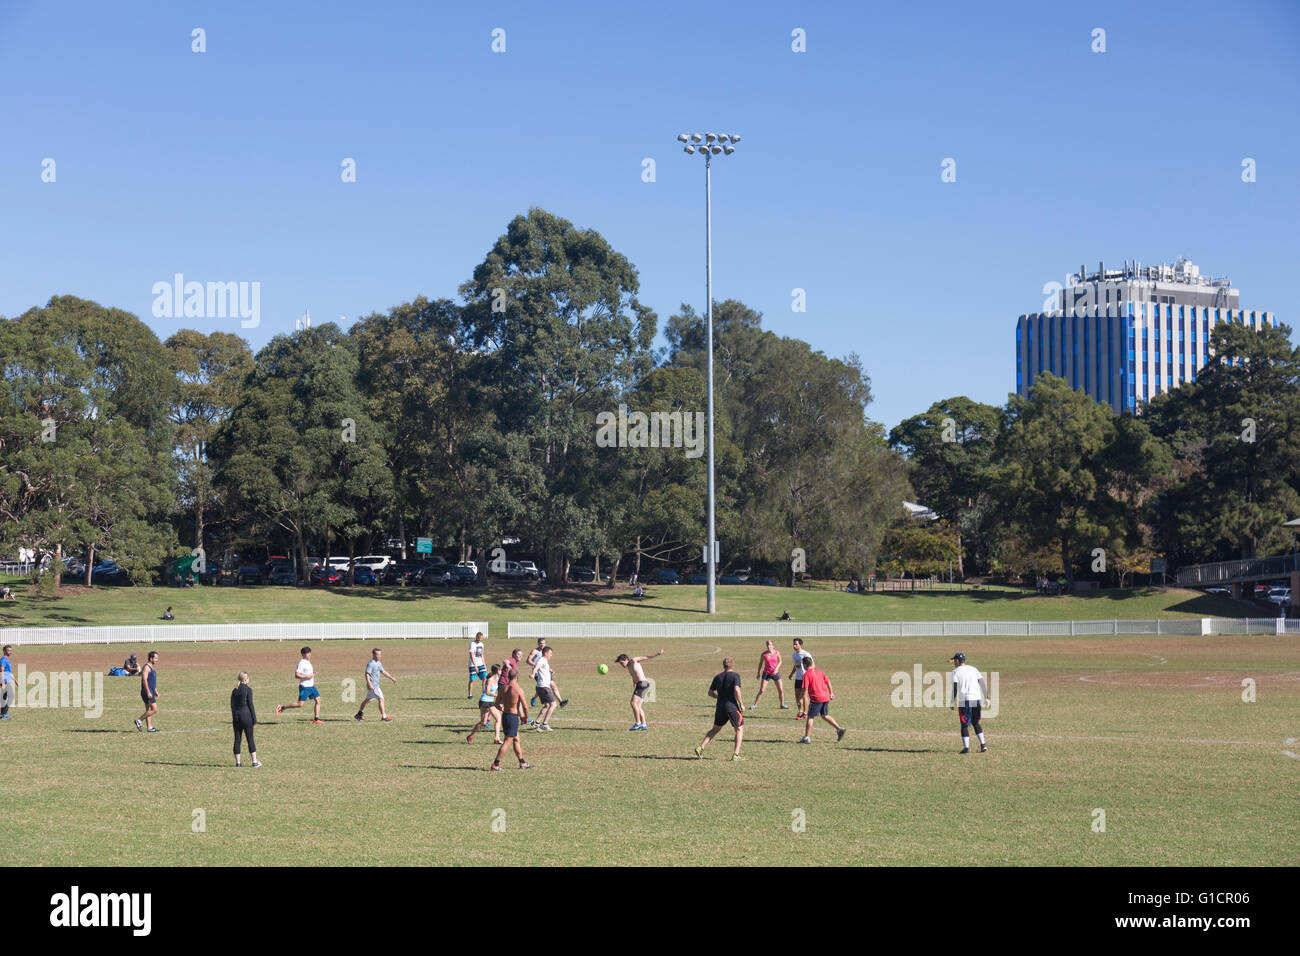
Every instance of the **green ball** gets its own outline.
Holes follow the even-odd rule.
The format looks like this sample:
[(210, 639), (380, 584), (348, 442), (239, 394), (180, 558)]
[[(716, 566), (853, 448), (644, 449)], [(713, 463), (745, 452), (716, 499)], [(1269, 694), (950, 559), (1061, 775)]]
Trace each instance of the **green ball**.
[(608, 666), (602, 663), (598, 667), (598, 672), (603, 675), (608, 673)]

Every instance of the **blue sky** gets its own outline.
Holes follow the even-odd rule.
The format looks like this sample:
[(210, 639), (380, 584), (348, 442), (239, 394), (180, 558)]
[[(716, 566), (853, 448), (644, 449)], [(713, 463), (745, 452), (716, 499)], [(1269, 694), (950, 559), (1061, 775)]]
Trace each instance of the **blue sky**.
[[(692, 129), (741, 133), (738, 152), (714, 164), (714, 291), (762, 311), (766, 328), (805, 340), (831, 356), (859, 353), (874, 384), (870, 415), (889, 426), (954, 393), (999, 404), (1014, 387), (1014, 318), (1041, 306), (1042, 286), (1085, 264), (1192, 259), (1207, 273), (1231, 276), (1245, 308), (1271, 309), (1288, 325), (1300, 320), (1297, 225), (1300, 214), (1300, 3), (805, 3), (139, 3), (122, 5), (0, 1), (0, 314), (13, 316), (58, 294), (75, 294), (139, 314), (163, 337), (184, 326), (240, 332), (256, 349), (310, 308), (314, 321), (354, 319), (420, 295), (453, 297), (512, 217), (535, 204), (602, 233), (639, 268), (642, 299), (666, 319), (684, 302), (703, 306), (703, 162), (682, 154), (674, 135)], [(243, 331), (237, 319), (154, 319), (152, 286), (180, 271), (188, 280), (261, 282), (261, 326)], [(940, 182), (941, 161), (955, 158), (957, 182)], [(207, 53), (190, 52), (193, 28), (205, 29)], [(1257, 182), (1240, 181), (1244, 157), (1257, 161)], [(343, 159), (356, 159), (357, 183), (341, 182)], [(1093, 29), (1106, 30), (1106, 53), (1091, 52)], [(492, 29), (505, 29), (506, 52), (492, 53)], [(806, 313), (791, 311), (793, 289), (806, 290)], [(41, 182), (43, 159), (56, 160), (56, 182)], [(791, 51), (793, 29), (806, 31), (806, 53)], [(642, 159), (656, 160), (656, 181), (642, 182)]]

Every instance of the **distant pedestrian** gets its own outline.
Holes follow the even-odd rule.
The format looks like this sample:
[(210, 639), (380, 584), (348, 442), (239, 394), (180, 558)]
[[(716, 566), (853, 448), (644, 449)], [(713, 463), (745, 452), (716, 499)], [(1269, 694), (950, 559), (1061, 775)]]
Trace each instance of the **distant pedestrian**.
[(740, 752), (743, 735), (743, 704), (740, 675), (736, 673), (734, 659), (727, 656), (723, 661), (724, 670), (715, 676), (709, 688), (708, 695), (716, 700), (714, 724), (694, 751), (697, 757), (702, 757), (704, 748), (728, 722), (735, 728), (734, 747), (732, 761), (741, 760)]
[(382, 651), (375, 647), (372, 651), (372, 657), (365, 669), (365, 677), (367, 688), (366, 696), (355, 716), (356, 721), (364, 721), (364, 708), (372, 700), (378, 701), (382, 722), (390, 722), (393, 718), (386, 713), (384, 696), (381, 687), (381, 678), (386, 677), (395, 684), (398, 680), (387, 672), (381, 661)]
[(834, 727), (837, 732), (837, 741), (841, 740), (847, 731), (829, 714), (830, 703), (834, 698), (833, 688), (827, 675), (822, 671), (817, 669), (811, 655), (804, 655), (803, 662), (805, 672), (803, 680), (805, 692), (808, 698), (808, 706), (804, 735), (800, 742), (806, 744), (811, 742), (810, 736), (814, 718), (820, 717)]
[(487, 673), (488, 673), (485, 663), (484, 636), (482, 632), (477, 632), (469, 646), (469, 676), (467, 690), (467, 699), (473, 699), (473, 688), (475, 680), (481, 680), (486, 688)]
[(152, 725), (152, 718), (158, 713), (157, 664), (160, 655), (155, 651), (150, 651), (147, 655), (146, 664), (141, 670), (141, 696), (145, 706), (144, 713), (134, 722), (138, 730), (152, 733), (159, 730)]
[(241, 767), (241, 737), (246, 739), (253, 767), (263, 766), (258, 760), (254, 738), (254, 728), (256, 718), (248, 672), (242, 671), (237, 676), (237, 685), (231, 695), (231, 709), (234, 734), (234, 754), (236, 767)]
[(300, 652), (301, 658), (295, 670), (294, 678), (299, 681), (299, 701), (285, 705), (277, 705), (275, 712), (277, 716), (287, 709), (301, 708), (307, 700), (312, 700), (314, 707), (313, 724), (324, 724), (320, 717), (320, 695), (315, 683), (317, 673), (311, 660), (312, 649), (308, 646), (304, 646)]

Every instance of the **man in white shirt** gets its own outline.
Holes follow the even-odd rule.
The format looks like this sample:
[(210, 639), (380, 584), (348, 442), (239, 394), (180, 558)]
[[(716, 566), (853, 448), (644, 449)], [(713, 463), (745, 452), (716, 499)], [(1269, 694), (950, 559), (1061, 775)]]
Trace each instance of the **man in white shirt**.
[(365, 677), (367, 688), (367, 694), (354, 718), (358, 721), (364, 720), (364, 709), (371, 700), (377, 700), (383, 722), (391, 722), (392, 717), (386, 713), (384, 696), (380, 686), (381, 678), (386, 677), (396, 684), (397, 679), (387, 672), (381, 661), (382, 651), (376, 647), (372, 651), (372, 658), (367, 664), (365, 671)]
[(803, 679), (805, 675), (804, 657), (812, 657), (805, 651), (802, 639), (793, 638), (793, 659), (794, 665), (789, 676), (794, 680), (798, 713), (795, 719), (804, 719), (806, 715), (807, 696), (803, 686)]
[(314, 704), (314, 717), (312, 723), (318, 725), (324, 723), (320, 718), (320, 695), (315, 685), (316, 672), (311, 661), (311, 647), (305, 646), (300, 650), (301, 658), (295, 670), (295, 677), (299, 683), (299, 697), (297, 702), (286, 705), (277, 705), (275, 713), (279, 715), (286, 709), (301, 708), (307, 700), (312, 700)]
[(543, 704), (534, 725), (538, 731), (550, 731), (549, 718), (556, 708), (567, 701), (561, 702), (557, 685), (553, 681), (550, 663), (553, 652), (552, 648), (548, 646), (543, 648), (532, 672), (535, 679), (535, 695)]
[(989, 703), (987, 688), (983, 675), (973, 666), (966, 664), (965, 654), (958, 652), (948, 661), (956, 665), (949, 678), (953, 689), (950, 708), (960, 707), (960, 731), (964, 747), (959, 754), (969, 754), (969, 729), (974, 728), (979, 741), (981, 754), (988, 750), (981, 724), (981, 703)]
[(485, 663), (483, 633), (478, 631), (469, 646), (469, 677), (467, 691), (467, 699), (473, 699), (473, 685), (476, 679), (483, 681), (485, 691), (486, 690), (487, 676), (487, 669)]

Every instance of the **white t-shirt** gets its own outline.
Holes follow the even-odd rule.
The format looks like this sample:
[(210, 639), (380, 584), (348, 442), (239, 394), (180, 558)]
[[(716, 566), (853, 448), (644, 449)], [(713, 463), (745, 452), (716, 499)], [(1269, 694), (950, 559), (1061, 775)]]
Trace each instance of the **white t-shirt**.
[(314, 687), (314, 668), (310, 661), (303, 657), (298, 664), (296, 669), (296, 673), (300, 683), (300, 687), (305, 688)]
[(797, 665), (795, 676), (795, 680), (802, 680), (806, 673), (804, 665), (804, 658), (811, 655), (806, 652), (801, 650), (795, 654), (795, 661)]
[(476, 667), (484, 666), (484, 643), (480, 641), (472, 641), (469, 648), (470, 664)]
[(979, 703), (984, 699), (979, 685), (982, 675), (976, 668), (967, 664), (961, 664), (950, 673), (949, 685), (957, 684), (956, 703), (960, 704), (968, 701)]
[(370, 680), (367, 685), (368, 689), (372, 683), (374, 688), (373, 693), (383, 696), (380, 690), (381, 675), (386, 672), (381, 662), (373, 659), (368, 662), (365, 670)]
[(544, 657), (537, 663), (535, 678), (537, 687), (542, 688), (548, 687), (551, 682), (551, 671), (549, 663)]

